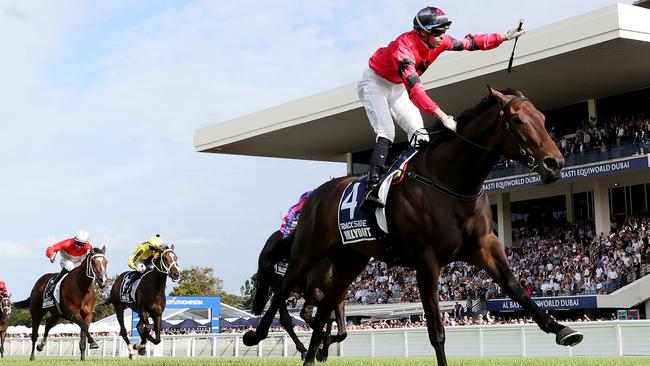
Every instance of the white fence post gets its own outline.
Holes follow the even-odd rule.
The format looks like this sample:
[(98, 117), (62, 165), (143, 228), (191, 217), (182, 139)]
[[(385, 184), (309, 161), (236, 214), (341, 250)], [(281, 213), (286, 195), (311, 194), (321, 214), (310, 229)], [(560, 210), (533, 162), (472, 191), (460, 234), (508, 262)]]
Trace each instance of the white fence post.
[(404, 356), (407, 357), (409, 356), (408, 349), (408, 333), (409, 332), (405, 331), (403, 333), (404, 352)]
[(375, 340), (374, 338), (375, 334), (372, 330), (370, 333), (370, 339), (371, 357), (375, 357)]
[(283, 345), (282, 356), (284, 357), (288, 357), (288, 338), (286, 334), (283, 337)]
[(483, 328), (481, 327), (480, 326), (478, 335), (479, 339), (479, 356), (483, 357), (484, 355), (484, 345), (483, 332)]
[(239, 357), (239, 337), (237, 336), (235, 336), (234, 341), (234, 357)]
[(623, 348), (622, 335), (622, 331), (620, 323), (618, 324), (616, 324), (616, 332), (617, 338), (616, 336), (617, 342), (617, 350), (618, 356), (623, 356)]
[(527, 356), (526, 343), (526, 334), (525, 327), (522, 326), (521, 329), (521, 347), (522, 357), (526, 357)]

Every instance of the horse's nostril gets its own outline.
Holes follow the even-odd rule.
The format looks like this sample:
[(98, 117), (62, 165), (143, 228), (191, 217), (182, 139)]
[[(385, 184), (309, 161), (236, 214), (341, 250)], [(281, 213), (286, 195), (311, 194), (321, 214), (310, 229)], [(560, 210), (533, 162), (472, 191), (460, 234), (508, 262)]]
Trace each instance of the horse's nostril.
[(558, 170), (560, 167), (560, 165), (555, 158), (547, 157), (549, 158), (545, 158), (543, 161), (546, 167), (550, 170)]

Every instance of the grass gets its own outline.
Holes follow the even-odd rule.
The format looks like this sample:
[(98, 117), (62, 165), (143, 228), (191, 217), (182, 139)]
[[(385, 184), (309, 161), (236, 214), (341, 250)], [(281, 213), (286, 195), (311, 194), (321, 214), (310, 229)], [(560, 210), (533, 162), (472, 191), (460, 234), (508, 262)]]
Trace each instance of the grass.
[[(549, 366), (590, 366), (594, 365), (603, 366), (645, 366), (650, 365), (650, 357), (558, 357), (540, 358), (504, 357), (462, 358), (454, 357), (448, 359), (449, 366)], [(97, 365), (118, 366), (124, 365), (179, 366), (225, 365), (242, 366), (260, 366), (303, 365), (298, 358), (150, 358), (143, 357), (133, 361), (123, 358), (100, 358), (88, 357), (83, 366)], [(435, 359), (431, 358), (331, 358), (322, 366), (436, 366)], [(81, 365), (79, 358), (61, 357), (44, 357), (37, 357), (36, 362), (30, 362), (27, 357), (6, 357), (0, 361), (1, 365)]]

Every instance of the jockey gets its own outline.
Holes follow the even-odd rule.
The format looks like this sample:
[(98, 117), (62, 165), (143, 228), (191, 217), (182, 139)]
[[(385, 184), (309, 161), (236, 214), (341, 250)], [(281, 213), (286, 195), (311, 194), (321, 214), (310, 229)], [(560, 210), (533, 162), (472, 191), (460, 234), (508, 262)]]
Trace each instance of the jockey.
[(292, 233), (295, 229), (298, 223), (299, 216), (304, 204), (314, 191), (310, 190), (301, 195), (299, 199), (298, 203), (291, 207), (288, 212), (283, 218), (280, 230), (282, 233), (284, 239)]
[(453, 117), (445, 113), (427, 94), (419, 78), (443, 51), (488, 50), (497, 47), (504, 41), (515, 39), (524, 33), (523, 29), (515, 28), (502, 35), (494, 33), (473, 35), (469, 34), (460, 40), (445, 34), (452, 23), (441, 9), (433, 7), (426, 7), (418, 12), (413, 21), (414, 29), (401, 35), (384, 47), (378, 49), (369, 60), (369, 67), (364, 73), (358, 85), (357, 91), (376, 136), (376, 143), (369, 162), (368, 181), (368, 191), (362, 204), (364, 208), (377, 208), (385, 205), (377, 195), (378, 185), (395, 132), (394, 119), (407, 134), (409, 141), (415, 145), (428, 141), (428, 135), (415, 133), (424, 127), (421, 112), (438, 117), (446, 128), (455, 131), (456, 123)]
[(163, 239), (157, 234), (147, 241), (140, 244), (135, 251), (134, 254), (129, 257), (127, 262), (129, 267), (135, 270), (141, 274), (145, 272), (148, 269), (152, 268), (152, 259), (160, 253), (164, 247)]
[[(89, 242), (89, 236), (88, 232), (82, 230), (76, 232), (75, 237), (67, 239), (48, 247), (45, 253), (52, 263), (55, 261), (56, 253), (61, 251), (61, 255), (60, 264), (62, 268), (59, 274), (57, 274), (53, 281), (54, 284), (62, 278), (62, 276), (71, 271), (82, 263), (88, 251), (92, 250), (92, 246)], [(54, 286), (52, 286), (48, 295), (52, 293)]]
[(11, 296), (7, 288), (6, 283), (2, 280), (0, 280), (0, 298), (8, 298)]

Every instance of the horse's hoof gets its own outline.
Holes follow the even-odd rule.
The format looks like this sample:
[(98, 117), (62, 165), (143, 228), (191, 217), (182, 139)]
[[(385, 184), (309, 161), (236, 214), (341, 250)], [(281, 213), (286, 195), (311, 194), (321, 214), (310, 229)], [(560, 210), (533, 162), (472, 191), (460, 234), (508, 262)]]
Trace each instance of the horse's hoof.
[(143, 347), (138, 350), (138, 354), (141, 356), (147, 355), (146, 354), (146, 347), (143, 346)]
[(242, 338), (243, 343), (247, 346), (250, 347), (258, 344), (260, 340), (258, 339), (256, 334), (254, 330), (250, 330), (246, 332)]
[(44, 344), (38, 344), (36, 347), (36, 348), (38, 352), (42, 352), (42, 351), (44, 348)]
[(137, 353), (135, 352), (130, 352), (129, 355), (129, 359), (131, 360), (135, 360), (137, 357)]
[(35, 356), (33, 355), (30, 356), (30, 361), (35, 361)]
[(326, 362), (328, 358), (328, 352), (325, 352), (321, 349), (319, 349), (316, 354), (316, 360), (319, 362)]
[(572, 347), (580, 343), (583, 339), (583, 334), (568, 327), (565, 327), (559, 331), (556, 335), (556, 343), (563, 346), (570, 346)]
[(306, 357), (306, 353), (307, 353), (306, 351), (302, 351), (301, 353), (300, 351), (301, 360), (303, 360), (304, 361)]
[(89, 346), (90, 349), (98, 349), (100, 346), (94, 341), (90, 343)]

